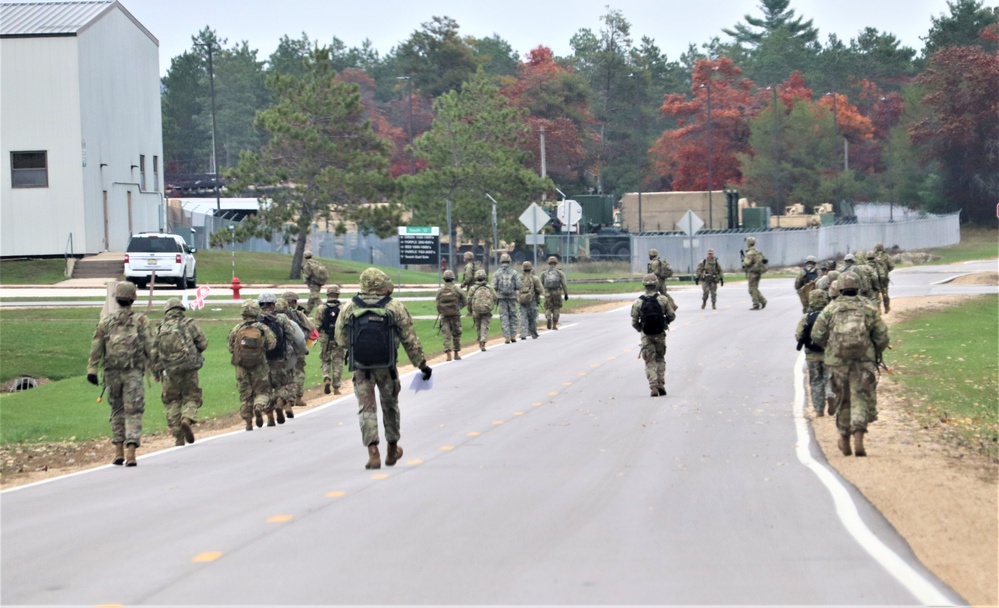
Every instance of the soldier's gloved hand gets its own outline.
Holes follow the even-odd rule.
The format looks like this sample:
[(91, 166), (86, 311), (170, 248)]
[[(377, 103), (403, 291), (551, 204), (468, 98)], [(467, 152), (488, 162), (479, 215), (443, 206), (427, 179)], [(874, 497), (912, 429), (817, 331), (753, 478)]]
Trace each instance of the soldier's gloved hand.
[(87, 381), (96, 386), (99, 384), (98, 378), (97, 374), (93, 373), (89, 373), (91, 374), (87, 374)]
[(423, 381), (427, 381), (431, 378), (432, 372), (432, 368), (425, 364), (421, 369), (423, 376)]
[(720, 281), (720, 285), (723, 286), (724, 286), (724, 281), (723, 277)]
[(564, 301), (568, 301), (569, 297), (569, 295), (568, 294), (564, 294)]

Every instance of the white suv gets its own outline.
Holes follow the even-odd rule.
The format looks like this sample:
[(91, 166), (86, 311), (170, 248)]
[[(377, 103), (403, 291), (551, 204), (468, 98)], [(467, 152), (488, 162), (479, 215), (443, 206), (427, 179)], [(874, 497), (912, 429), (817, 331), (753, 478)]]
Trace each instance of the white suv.
[(155, 279), (174, 283), (180, 289), (196, 287), (196, 270), (195, 249), (189, 247), (182, 237), (173, 234), (157, 233), (139, 233), (132, 236), (126, 249), (124, 261), (124, 271), (126, 279), (134, 283), (141, 288), (145, 288), (155, 271)]

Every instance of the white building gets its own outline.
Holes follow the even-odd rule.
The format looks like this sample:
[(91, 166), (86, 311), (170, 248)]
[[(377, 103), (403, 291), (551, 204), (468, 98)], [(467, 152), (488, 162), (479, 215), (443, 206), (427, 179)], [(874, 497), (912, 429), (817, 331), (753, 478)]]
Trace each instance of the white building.
[(124, 250), (131, 233), (161, 229), (163, 213), (163, 167), (158, 40), (117, 1), (0, 4), (0, 234), (0, 257), (62, 255), (71, 248), (75, 254)]

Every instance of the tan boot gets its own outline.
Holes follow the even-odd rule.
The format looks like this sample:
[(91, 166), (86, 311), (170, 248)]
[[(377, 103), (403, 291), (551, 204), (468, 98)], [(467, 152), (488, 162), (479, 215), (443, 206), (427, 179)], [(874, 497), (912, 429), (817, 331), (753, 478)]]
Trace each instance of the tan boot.
[(113, 465), (121, 466), (125, 463), (124, 447), (124, 443), (114, 443), (115, 451), (115, 456), (112, 462)]
[(339, 387), (335, 387), (333, 390), (333, 395), (342, 395), (341, 391)]
[(701, 309), (705, 309), (707, 301), (706, 300), (702, 300), (702, 302)]
[(273, 414), (276, 415), (276, 419), (278, 424), (284, 424), (285, 421), (284, 410), (285, 403), (284, 400), (279, 398), (276, 402)]
[(452, 353), (451, 351), (446, 351), (446, 361), (451, 361), (453, 360)]
[(186, 443), (195, 443), (195, 438), (192, 427), (192, 421), (188, 418), (183, 418), (181, 422), (181, 428), (183, 435), (184, 440), (186, 440)]
[(866, 457), (866, 451), (863, 442), (863, 437), (865, 433), (862, 431), (857, 431), (853, 433), (854, 445), (854, 452), (855, 456), (860, 457)]
[(329, 378), (324, 378), (324, 394), (330, 394), (331, 392), (331, 379)]
[(835, 415), (837, 410), (834, 398), (829, 397), (827, 400), (827, 413), (831, 416)]
[(841, 452), (845, 456), (851, 456), (852, 454), (848, 435), (841, 435), (838, 442), (838, 446)]
[(132, 467), (137, 466), (136, 456), (135, 454), (136, 448), (136, 444), (128, 444), (125, 449), (125, 467)]
[(479, 342), (481, 352), (482, 351), (486, 351), (486, 342), (482, 341), (483, 342)]
[(396, 443), (389, 442), (385, 462), (386, 466), (393, 466), (401, 457), (403, 453), (403, 449)]
[(505, 338), (505, 344), (510, 344), (511, 342), (510, 338)]
[(660, 396), (659, 390), (657, 387), (651, 389), (651, 397), (656, 397)]
[(461, 360), (460, 352), (456, 350), (454, 353), (454, 360)]
[(253, 429), (253, 420), (249, 419), (245, 421), (245, 430), (248, 431), (252, 431)]
[(183, 437), (179, 437), (175, 439), (175, 446), (184, 446), (186, 442), (184, 438)]
[(256, 427), (260, 428), (261, 427), (263, 426), (263, 421), (262, 414), (260, 411), (256, 411), (258, 412), (255, 412), (255, 419)]
[(368, 445), (369, 459), (365, 467), (367, 469), (380, 469), (381, 465), (379, 449), (377, 444)]
[(276, 425), (275, 420), (274, 410), (269, 410), (267, 413), (267, 425), (268, 427), (272, 427)]
[(550, 318), (546, 318), (546, 325), (548, 330), (551, 330), (552, 328), (552, 319), (549, 317)]

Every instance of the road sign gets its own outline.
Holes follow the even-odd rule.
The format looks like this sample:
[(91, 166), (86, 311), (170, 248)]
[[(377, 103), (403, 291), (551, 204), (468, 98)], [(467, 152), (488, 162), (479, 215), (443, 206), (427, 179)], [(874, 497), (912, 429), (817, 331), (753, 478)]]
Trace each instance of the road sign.
[(686, 235), (691, 236), (695, 234), (704, 226), (704, 222), (691, 210), (688, 210), (677, 223), (677, 225)]
[(581, 205), (576, 200), (564, 200), (557, 206), (557, 217), (567, 228), (575, 225), (580, 221), (582, 213)]
[(439, 261), (439, 227), (398, 227), (400, 264), (418, 264), (437, 265)]
[(520, 222), (534, 235), (543, 228), (550, 220), (550, 217), (537, 203), (532, 203), (519, 218)]

